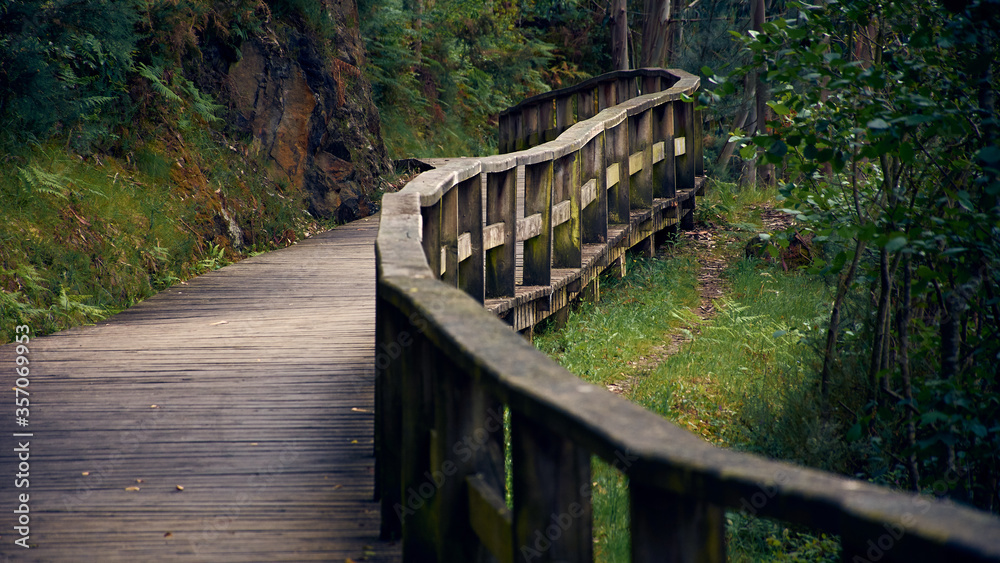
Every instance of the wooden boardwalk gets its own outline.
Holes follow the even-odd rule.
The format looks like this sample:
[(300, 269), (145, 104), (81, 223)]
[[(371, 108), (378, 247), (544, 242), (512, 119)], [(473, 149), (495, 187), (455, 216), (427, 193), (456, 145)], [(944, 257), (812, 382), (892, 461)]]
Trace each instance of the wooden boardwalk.
[[(15, 425), (15, 351), (12, 344), (0, 348), (2, 391), (0, 418), (0, 561), (98, 562), (207, 561), (399, 561), (399, 546), (378, 541), (379, 513), (373, 498), (373, 389), (375, 282), (373, 244), (379, 217), (354, 222), (280, 251), (258, 256), (178, 285), (100, 324), (30, 340), (30, 425)], [(16, 545), (19, 494), (29, 493), (29, 550)], [(15, 448), (28, 441), (29, 487), (15, 487), (18, 470)], [(32, 437), (14, 437), (17, 432), (32, 432)]]

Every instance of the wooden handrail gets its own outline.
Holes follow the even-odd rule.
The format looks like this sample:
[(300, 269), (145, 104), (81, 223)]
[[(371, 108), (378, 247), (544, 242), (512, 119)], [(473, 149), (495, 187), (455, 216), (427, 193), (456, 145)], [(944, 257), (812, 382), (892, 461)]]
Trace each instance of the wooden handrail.
[[(845, 561), (1000, 561), (1000, 520), (982, 512), (822, 472), (717, 448), (662, 418), (565, 371), (514, 332), (580, 294), (630, 246), (653, 243), (658, 231), (689, 224), (699, 182), (696, 173), (701, 147), (695, 110), (679, 94), (694, 94), (698, 78), (672, 69), (664, 91), (644, 94), (622, 85), (623, 74), (594, 83), (625, 92), (630, 98), (571, 125), (554, 141), (502, 156), (438, 161), (398, 193), (385, 195), (377, 243), (376, 366), (376, 495), (381, 500), (384, 536), (402, 538), (404, 561), (476, 561), (488, 552), (500, 561), (591, 561), (593, 556), (590, 457), (594, 453), (623, 471), (629, 478), (633, 561), (724, 561), (724, 507), (800, 523), (841, 535)], [(512, 509), (506, 506), (505, 421), (510, 427)], [(523, 281), (517, 283), (514, 248), (523, 244)], [(517, 211), (517, 175), (524, 175), (523, 213)]]

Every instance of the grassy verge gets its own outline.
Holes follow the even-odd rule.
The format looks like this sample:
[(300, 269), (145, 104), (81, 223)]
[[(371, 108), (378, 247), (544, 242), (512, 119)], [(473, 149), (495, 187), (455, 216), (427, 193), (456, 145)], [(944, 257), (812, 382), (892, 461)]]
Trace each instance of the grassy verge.
[(131, 141), (128, 151), (118, 155), (98, 154), (78, 155), (57, 141), (21, 147), (7, 154), (0, 169), (0, 252), (0, 342), (10, 341), (17, 325), (29, 325), (38, 335), (102, 319), (186, 278), (211, 270), (250, 254), (286, 245), (320, 228), (303, 212), (302, 195), (269, 181), (261, 169), (264, 161), (248, 146), (223, 137), (206, 126), (189, 125), (172, 131), (168, 128)]
[[(716, 244), (710, 248), (683, 241), (661, 259), (632, 261), (630, 274), (620, 281), (606, 283), (602, 303), (580, 307), (561, 330), (546, 331), (535, 340), (538, 347), (585, 380), (604, 385), (626, 382), (624, 396), (716, 444), (831, 469), (844, 457), (819, 423), (811, 390), (815, 385), (809, 365), (816, 357), (807, 337), (820, 327), (828, 309), (828, 289), (822, 280), (756, 260), (735, 259), (722, 275), (727, 295), (715, 303), (720, 312), (710, 319), (699, 319), (690, 309), (698, 302), (697, 260), (702, 252), (742, 256), (742, 245), (761, 228), (759, 212), (747, 211), (774, 196), (765, 192), (741, 193), (722, 187), (702, 207), (701, 218), (724, 226), (714, 228)], [(836, 539), (730, 511), (727, 540), (731, 561), (785, 560), (790, 561), (834, 560), (840, 551)], [(596, 549), (600, 561), (629, 561), (627, 477), (595, 459), (593, 472)], [(679, 335), (687, 342), (672, 354), (650, 360), (649, 351), (659, 349)]]

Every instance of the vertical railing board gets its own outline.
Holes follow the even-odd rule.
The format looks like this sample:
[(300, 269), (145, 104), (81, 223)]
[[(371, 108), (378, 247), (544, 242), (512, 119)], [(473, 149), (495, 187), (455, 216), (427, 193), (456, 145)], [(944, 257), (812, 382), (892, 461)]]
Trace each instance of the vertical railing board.
[(512, 152), (526, 149), (526, 141), (527, 135), (524, 122), (523, 113), (520, 111), (509, 114), (509, 116), (512, 121), (511, 129), (512, 133), (512, 137), (511, 141), (512, 147)]
[(598, 112), (618, 104), (616, 81), (606, 81), (598, 85)]
[(536, 213), (540, 213), (542, 220), (541, 234), (523, 242), (523, 256), (522, 283), (526, 286), (548, 286), (551, 281), (551, 262), (552, 250), (551, 235), (552, 231), (551, 218), (551, 207), (553, 164), (551, 159), (540, 163), (524, 165), (525, 185), (524, 216), (528, 217)]
[(539, 115), (539, 106), (536, 104), (532, 104), (525, 107), (522, 111), (522, 117), (524, 121), (524, 129), (526, 137), (525, 142), (525, 148), (531, 148), (539, 145), (542, 133)]
[(598, 95), (597, 94), (597, 88), (589, 88), (582, 91), (577, 94), (577, 109), (578, 119), (581, 121), (591, 118), (597, 113), (596, 107)]
[(571, 95), (563, 95), (556, 99), (556, 126), (557, 134), (562, 134), (571, 126), (577, 122), (574, 111), (574, 102), (577, 96)]
[[(685, 153), (675, 158), (676, 165), (675, 174), (677, 191), (693, 190), (695, 186), (695, 141), (694, 106), (693, 102), (676, 102), (675, 107), (675, 125), (676, 137), (685, 137)], [(681, 228), (686, 230), (694, 228), (694, 217), (695, 199), (692, 192), (690, 197), (681, 202), (679, 211)]]
[(515, 549), (515, 560), (544, 562), (593, 560), (593, 515), (591, 499), (590, 465), (591, 461), (589, 453), (572, 442), (552, 432), (546, 425), (536, 423), (512, 409), (510, 427), (511, 431), (512, 485)]
[(702, 110), (694, 110), (694, 119), (695, 131), (693, 140), (695, 148), (693, 156), (694, 162), (695, 176), (704, 176), (705, 172), (704, 167), (704, 144), (703, 121)]
[(553, 195), (553, 202), (557, 203), (570, 200), (570, 220), (553, 228), (553, 267), (560, 268), (580, 268), (582, 264), (582, 253), (580, 203), (581, 190), (580, 177), (580, 151), (576, 151), (556, 160), (554, 164)]
[(486, 211), (487, 225), (504, 222), (504, 244), (486, 251), (486, 265), (485, 298), (511, 297), (515, 296), (516, 214), (516, 167), (502, 172), (487, 174), (487, 207)]
[(638, 171), (630, 171), (630, 206), (634, 209), (649, 209), (653, 207), (652, 156), (652, 110), (648, 109), (629, 118), (630, 154), (636, 154), (642, 151), (642, 169)]
[(445, 270), (441, 275), (441, 280), (454, 287), (459, 287), (458, 250), (458, 237), (459, 233), (458, 226), (458, 186), (454, 186), (442, 195), (440, 202), (442, 212), (441, 219), (441, 245), (444, 249), (444, 266)]
[(626, 120), (606, 130), (605, 162), (609, 168), (617, 165), (618, 175), (618, 181), (613, 186), (608, 179), (607, 193), (608, 201), (608, 222), (614, 224), (629, 224), (630, 220), (629, 193), (629, 157), (628, 126)]
[(501, 155), (510, 152), (509, 144), (510, 134), (509, 128), (510, 122), (510, 116), (507, 114), (500, 114), (498, 118), (498, 151)]
[(674, 143), (674, 103), (665, 103), (653, 108), (653, 118), (654, 136), (656, 140), (663, 141), (664, 159), (654, 165), (653, 183), (654, 187), (654, 197), (667, 199), (675, 197), (676, 193)]
[[(402, 522), (396, 509), (402, 502), (402, 490), (401, 469), (402, 465), (403, 381), (406, 373), (413, 369), (411, 356), (403, 348), (412, 343), (412, 335), (407, 332), (409, 326), (404, 317), (397, 308), (376, 295), (376, 326), (375, 433), (376, 475), (375, 498), (380, 499), (381, 515), (380, 538), (387, 540), (399, 539), (402, 534)], [(378, 295), (380, 283), (375, 288)]]
[(487, 395), (469, 374), (463, 372), (447, 355), (436, 348), (436, 366), (434, 373), (434, 433), (431, 442), (430, 468), (423, 482), (434, 486), (432, 501), (435, 507), (437, 562), (463, 563), (486, 559), (487, 551), (472, 528), (467, 497), (466, 478), (479, 473), (488, 484), (502, 493), (504, 489), (504, 432), (502, 407)]
[(633, 563), (721, 563), (726, 560), (724, 511), (720, 507), (701, 501), (671, 493), (631, 480), (629, 484), (630, 506), (630, 522)]
[(422, 220), (422, 245), (432, 274), (436, 277), (440, 277), (440, 267), (441, 263), (440, 259), (441, 235), (441, 201), (438, 201), (436, 204), (421, 208)]
[(482, 175), (477, 175), (463, 182), (455, 187), (458, 191), (458, 234), (469, 233), (471, 236), (471, 255), (458, 264), (459, 287), (479, 302), (483, 303), (485, 299), (484, 278), (483, 223)]
[(661, 91), (661, 78), (657, 75), (646, 75), (642, 77), (643, 90), (642, 93), (647, 94), (656, 93)]
[(431, 471), (431, 453), (433, 424), (435, 419), (433, 375), (437, 368), (437, 349), (424, 335), (416, 335), (412, 344), (406, 349), (413, 361), (403, 373), (402, 394), (405, 399), (402, 404), (401, 489), (402, 504), (397, 506), (394, 516), (402, 521), (403, 563), (422, 563), (436, 560), (437, 554), (434, 485), (427, 485), (426, 473)]
[(602, 132), (590, 140), (581, 151), (581, 182), (585, 183), (593, 179), (596, 183), (596, 199), (582, 210), (582, 243), (607, 243), (608, 207), (607, 181), (605, 159), (605, 145), (606, 133)]
[(543, 101), (538, 103), (539, 109), (539, 130), (540, 128), (539, 144), (553, 140), (559, 135), (556, 129), (555, 100), (551, 100)]
[(696, 133), (694, 123), (694, 117), (693, 102), (675, 102), (675, 136), (685, 138), (685, 153), (676, 157), (676, 174), (677, 190), (689, 190), (695, 188), (695, 139)]

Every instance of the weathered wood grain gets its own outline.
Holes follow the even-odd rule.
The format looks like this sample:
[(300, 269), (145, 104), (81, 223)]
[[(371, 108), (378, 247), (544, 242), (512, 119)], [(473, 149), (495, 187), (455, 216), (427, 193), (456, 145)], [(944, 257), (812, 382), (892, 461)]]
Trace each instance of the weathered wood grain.
[[(0, 432), (0, 560), (61, 562), (98, 561), (361, 561), (399, 561), (399, 545), (379, 541), (379, 509), (373, 501), (373, 415), (375, 268), (372, 247), (379, 221), (378, 216), (348, 224), (285, 249), (252, 258), (176, 286), (100, 324), (30, 340), (30, 416), (27, 428), (14, 425), (13, 346), (0, 347), (0, 373), (3, 379)], [(15, 546), (15, 502), (19, 493), (29, 493), (31, 549)], [(29, 442), (29, 487), (15, 487), (17, 442)], [(33, 437), (15, 438), (13, 432), (33, 432)]]

